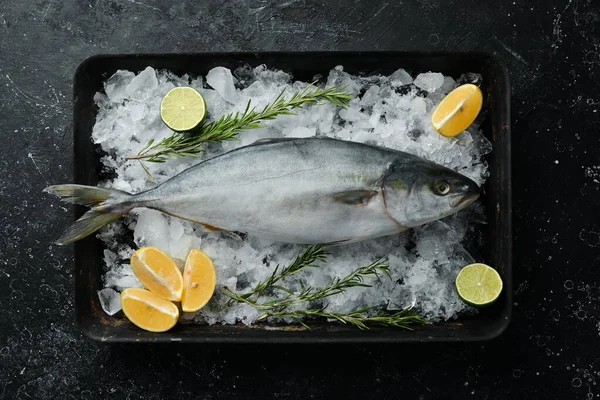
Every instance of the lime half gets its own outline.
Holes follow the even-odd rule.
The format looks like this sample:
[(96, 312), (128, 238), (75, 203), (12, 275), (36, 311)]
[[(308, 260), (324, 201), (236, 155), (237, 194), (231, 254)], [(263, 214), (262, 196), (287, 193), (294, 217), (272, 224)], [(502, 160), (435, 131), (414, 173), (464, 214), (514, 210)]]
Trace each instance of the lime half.
[(170, 129), (180, 132), (192, 130), (200, 125), (206, 119), (206, 103), (203, 97), (196, 89), (189, 87), (177, 87), (170, 90), (164, 97), (161, 102), (160, 110), (160, 114), (163, 121)]
[(483, 307), (493, 303), (499, 296), (503, 287), (503, 283), (501, 278), (497, 271), (488, 265), (479, 263), (475, 263), (464, 267), (457, 276), (455, 282), (457, 291), (460, 298), (466, 303), (476, 307)]

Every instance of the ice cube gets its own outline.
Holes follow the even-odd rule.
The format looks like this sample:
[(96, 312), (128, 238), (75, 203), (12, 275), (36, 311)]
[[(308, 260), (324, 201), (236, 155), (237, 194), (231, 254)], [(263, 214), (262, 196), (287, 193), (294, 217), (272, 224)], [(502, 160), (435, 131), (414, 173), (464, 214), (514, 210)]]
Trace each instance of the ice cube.
[(146, 106), (143, 104), (138, 103), (130, 106), (130, 115), (131, 119), (135, 122), (139, 121), (143, 119), (146, 113)]
[(379, 125), (381, 118), (381, 112), (374, 112), (369, 119), (369, 124), (370, 124), (372, 128), (377, 128), (378, 124)]
[(294, 128), (290, 133), (289, 137), (303, 138), (315, 136), (316, 132), (316, 128), (312, 127), (309, 127), (311, 128), (299, 126), (301, 127)]
[(228, 68), (220, 67), (215, 67), (209, 71), (206, 77), (207, 83), (225, 100), (230, 103), (234, 104), (238, 101), (239, 95), (235, 87), (234, 78), (231, 72)]
[(142, 102), (150, 98), (159, 84), (158, 83), (155, 70), (151, 67), (147, 67), (131, 80), (131, 81), (126, 88), (126, 91), (131, 99)]
[(272, 90), (276, 91), (278, 87), (287, 84), (291, 80), (292, 76), (284, 71), (278, 70), (268, 69), (266, 65), (263, 64), (255, 68), (254, 71), (255, 78), (259, 80), (264, 84), (270, 86)]
[(97, 292), (99, 297), (100, 303), (102, 308), (107, 314), (111, 316), (115, 314), (121, 310), (120, 294), (114, 290), (110, 288), (105, 288)]
[(444, 94), (446, 94), (453, 90), (456, 86), (456, 82), (453, 78), (448, 76), (444, 76), (444, 80), (442, 86), (440, 87), (440, 91)]
[(144, 287), (134, 274), (129, 264), (121, 264), (114, 266), (108, 271), (104, 277), (104, 282), (106, 287), (111, 287), (117, 290), (123, 290), (127, 288), (134, 287)]
[(379, 86), (375, 85), (373, 85), (365, 92), (361, 99), (360, 104), (363, 106), (373, 106), (377, 101), (378, 100)]
[(242, 88), (245, 88), (251, 85), (255, 80), (255, 76), (254, 71), (250, 66), (246, 64), (245, 66), (239, 67), (234, 70), (233, 74), (238, 81)]
[(425, 99), (421, 97), (414, 97), (411, 102), (410, 105), (410, 110), (412, 114), (416, 116), (420, 116), (426, 113), (427, 111), (427, 104)]
[[(192, 79), (189, 85), (197, 90), (201, 90), (203, 87), (203, 80), (202, 76), (199, 76), (194, 79)], [(186, 82), (181, 82), (184, 83)]]
[(469, 73), (463, 73), (460, 77), (458, 81), (459, 86), (460, 85), (464, 84), (469, 83), (479, 86), (481, 84), (482, 80), (482, 75), (477, 73), (467, 72)]
[(338, 86), (344, 87), (345, 91), (355, 96), (357, 95), (359, 91), (361, 86), (356, 79), (346, 72), (344, 71), (342, 66), (338, 66), (331, 70), (328, 77), (327, 86), (340, 85)]
[(493, 144), (483, 135), (482, 131), (478, 131), (475, 135), (476, 144), (480, 155), (484, 155), (492, 152), (493, 150)]
[(403, 69), (401, 68), (392, 73), (389, 77), (389, 81), (393, 87), (397, 87), (410, 84), (414, 81), (413, 80), (410, 74)]
[(167, 217), (155, 210), (143, 209), (144, 210), (135, 211), (139, 214), (134, 232), (134, 236), (136, 239), (136, 244), (139, 246), (154, 246), (163, 249), (167, 249), (169, 246), (169, 226), (166, 219)]
[(239, 137), (241, 144), (244, 146), (254, 143), (259, 140), (268, 138), (272, 137), (271, 131), (264, 128), (254, 129), (246, 131), (241, 133)]
[(117, 70), (104, 84), (105, 92), (109, 100), (113, 102), (122, 102), (128, 95), (126, 89), (127, 87), (135, 76), (133, 72), (122, 70)]
[(433, 92), (439, 89), (443, 85), (444, 81), (444, 76), (440, 73), (427, 72), (429, 73), (422, 73), (418, 75), (414, 81), (415, 86), (419, 87), (419, 88), (429, 92)]

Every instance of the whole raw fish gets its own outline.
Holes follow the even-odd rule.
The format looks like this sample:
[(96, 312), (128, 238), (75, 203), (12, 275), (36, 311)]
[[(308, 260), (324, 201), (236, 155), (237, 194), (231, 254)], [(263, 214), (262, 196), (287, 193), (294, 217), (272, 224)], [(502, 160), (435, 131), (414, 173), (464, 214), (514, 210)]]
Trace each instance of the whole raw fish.
[(360, 143), (322, 138), (299, 138), (260, 141), (199, 163), (152, 189), (135, 195), (121, 191), (78, 185), (56, 185), (44, 189), (66, 201), (91, 207), (56, 243), (65, 244), (81, 239), (137, 207), (151, 208), (173, 216), (202, 224), (208, 229), (238, 231), (282, 242), (297, 243), (344, 243), (393, 234), (452, 214), (472, 203), (480, 194), (479, 188), (474, 181), (452, 170), (407, 153)]

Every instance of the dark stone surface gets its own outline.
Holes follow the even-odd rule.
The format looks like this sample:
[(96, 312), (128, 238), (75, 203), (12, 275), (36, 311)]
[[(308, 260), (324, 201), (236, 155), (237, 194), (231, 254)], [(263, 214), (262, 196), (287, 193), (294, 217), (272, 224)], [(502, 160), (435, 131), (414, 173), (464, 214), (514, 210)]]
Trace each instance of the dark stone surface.
[[(600, 263), (600, 219), (598, 215), (600, 170), (598, 124), (600, 120), (598, 84), (600, 61), (600, 8), (594, 0), (511, 1), (437, 0), (404, 1), (224, 0), (161, 2), (150, 0), (0, 1), (0, 228), (0, 399), (95, 398), (164, 399), (176, 395), (191, 398), (245, 398), (253, 396), (285, 398), (350, 397), (403, 398), (469, 398), (590, 399), (600, 397), (600, 318), (598, 270)], [(515, 252), (514, 272), (515, 302), (513, 321), (505, 335), (488, 343), (379, 346), (258, 346), (106, 345), (85, 339), (74, 324), (72, 248), (58, 248), (48, 243), (72, 220), (69, 208), (51, 207), (40, 190), (50, 183), (70, 182), (71, 173), (71, 80), (78, 63), (96, 53), (294, 50), (338, 50), (488, 50), (504, 59), (512, 74)]]

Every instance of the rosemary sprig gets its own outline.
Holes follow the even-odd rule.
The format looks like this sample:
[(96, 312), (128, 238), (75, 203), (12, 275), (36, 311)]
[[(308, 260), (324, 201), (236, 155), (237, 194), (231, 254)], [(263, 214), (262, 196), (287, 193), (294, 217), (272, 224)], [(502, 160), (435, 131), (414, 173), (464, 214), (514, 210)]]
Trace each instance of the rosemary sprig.
[[(256, 321), (260, 321), (269, 318), (292, 318), (309, 330), (310, 328), (303, 318), (322, 318), (333, 319), (345, 324), (349, 324), (364, 330), (369, 329), (369, 325), (376, 325), (412, 329), (409, 325), (417, 323), (422, 324), (426, 321), (410, 307), (394, 313), (381, 312), (375, 313), (372, 306), (347, 313), (329, 312), (326, 306), (319, 308), (295, 309), (305, 304), (339, 294), (352, 287), (371, 287), (364, 278), (378, 278), (381, 272), (390, 277), (388, 263), (378, 260), (366, 266), (361, 267), (341, 278), (335, 277), (321, 288), (306, 287), (301, 284), (301, 290), (297, 294), (291, 290), (281, 285), (280, 281), (308, 267), (316, 267), (315, 261), (326, 262), (327, 253), (321, 244), (310, 247), (299, 253), (289, 266), (281, 268), (279, 264), (268, 278), (260, 282), (251, 291), (241, 294), (225, 287), (224, 294), (230, 298), (230, 302), (244, 303), (264, 312)], [(286, 293), (281, 297), (271, 296), (276, 289)], [(267, 294), (270, 298), (261, 301)]]
[(293, 294), (289, 289), (275, 284), (283, 279), (296, 273), (307, 267), (317, 267), (316, 262), (326, 262), (325, 258), (329, 254), (324, 250), (323, 245), (315, 245), (307, 248), (303, 251), (299, 253), (291, 264), (283, 268), (278, 264), (271, 275), (265, 280), (260, 282), (249, 292), (242, 294), (238, 294), (226, 288), (232, 300), (245, 302), (253, 296), (257, 299), (270, 289), (279, 289), (289, 294)]
[(204, 144), (210, 142), (220, 142), (234, 139), (241, 131), (265, 127), (261, 122), (275, 119), (278, 115), (296, 115), (292, 110), (299, 108), (305, 105), (319, 105), (323, 100), (341, 107), (347, 107), (352, 96), (337, 85), (323, 89), (314, 87), (314, 84), (310, 84), (303, 91), (294, 93), (288, 100), (284, 96), (284, 89), (271, 104), (267, 104), (263, 109), (259, 110), (251, 106), (251, 100), (247, 105), (245, 110), (242, 114), (238, 112), (226, 115), (215, 121), (202, 125), (198, 130), (190, 132), (177, 132), (155, 144), (153, 140), (149, 141), (138, 154), (126, 158), (130, 160), (142, 160), (150, 162), (164, 162), (170, 159), (189, 156), (195, 157), (204, 150)]
[[(269, 285), (270, 278), (265, 281), (261, 282), (250, 292), (243, 295), (238, 294), (232, 291), (228, 288), (225, 288), (225, 293), (232, 301), (245, 303), (250, 305), (255, 308), (262, 310), (275, 310), (280, 311), (284, 309), (300, 305), (304, 303), (319, 300), (341, 293), (350, 288), (355, 287), (372, 287), (363, 280), (368, 277), (378, 277), (380, 273), (384, 273), (389, 276), (389, 264), (378, 260), (366, 266), (360, 267), (348, 275), (342, 278), (335, 277), (328, 282), (324, 287), (317, 289), (310, 287), (302, 287), (301, 291), (296, 295), (290, 290), (284, 287), (273, 284)], [(262, 293), (269, 288), (278, 289), (283, 291), (287, 294), (281, 298), (272, 298), (261, 303), (258, 298), (252, 299), (251, 296), (255, 293)], [(279, 275), (274, 274), (276, 282), (283, 278)], [(255, 291), (260, 285), (260, 291)], [(294, 273), (300, 270), (302, 267), (297, 269)]]
[(270, 317), (283, 318), (292, 318), (309, 330), (311, 328), (301, 319), (308, 317), (333, 319), (345, 324), (349, 324), (357, 327), (362, 330), (368, 330), (370, 325), (376, 325), (390, 327), (397, 327), (412, 330), (410, 324), (423, 324), (427, 322), (410, 307), (394, 313), (389, 313), (381, 312), (370, 316), (369, 313), (373, 308), (366, 308), (350, 312), (346, 314), (326, 311), (326, 307), (321, 308), (302, 310), (287, 310), (276, 312), (268, 312), (259, 317), (257, 321), (263, 320)]

